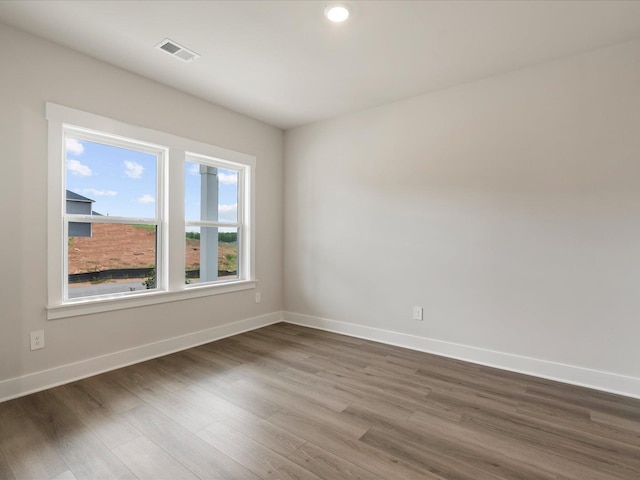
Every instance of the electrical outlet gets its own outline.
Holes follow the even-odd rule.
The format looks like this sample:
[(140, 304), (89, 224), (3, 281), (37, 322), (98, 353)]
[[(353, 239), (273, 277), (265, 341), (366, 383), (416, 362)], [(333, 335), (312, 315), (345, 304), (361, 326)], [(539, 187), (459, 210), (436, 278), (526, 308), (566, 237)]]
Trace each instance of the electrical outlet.
[(45, 343), (44, 330), (40, 330), (38, 331), (34, 331), (30, 333), (30, 346), (31, 350), (41, 349), (45, 347)]
[(256, 292), (255, 295), (255, 303), (260, 303), (261, 301), (261, 294), (260, 292)]
[(419, 320), (419, 321), (423, 320), (423, 308), (420, 306), (414, 306), (413, 309), (413, 319), (415, 320)]

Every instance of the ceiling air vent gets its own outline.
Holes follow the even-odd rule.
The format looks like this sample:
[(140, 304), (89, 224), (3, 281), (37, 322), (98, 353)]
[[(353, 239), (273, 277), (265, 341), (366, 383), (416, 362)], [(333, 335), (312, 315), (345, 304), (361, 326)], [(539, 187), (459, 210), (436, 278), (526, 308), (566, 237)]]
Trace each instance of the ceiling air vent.
[(199, 56), (198, 54), (190, 50), (167, 38), (158, 44), (157, 47), (158, 48), (173, 56), (178, 58), (183, 61), (190, 62), (198, 58)]

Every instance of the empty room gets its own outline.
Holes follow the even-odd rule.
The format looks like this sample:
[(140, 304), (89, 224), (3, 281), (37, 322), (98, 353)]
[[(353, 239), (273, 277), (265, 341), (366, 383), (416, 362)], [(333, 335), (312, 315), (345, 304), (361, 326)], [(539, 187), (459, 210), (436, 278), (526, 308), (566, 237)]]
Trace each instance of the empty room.
[(0, 1), (0, 211), (2, 215), (0, 301), (0, 480), (146, 479), (589, 480), (640, 479), (640, 1), (155, 1)]

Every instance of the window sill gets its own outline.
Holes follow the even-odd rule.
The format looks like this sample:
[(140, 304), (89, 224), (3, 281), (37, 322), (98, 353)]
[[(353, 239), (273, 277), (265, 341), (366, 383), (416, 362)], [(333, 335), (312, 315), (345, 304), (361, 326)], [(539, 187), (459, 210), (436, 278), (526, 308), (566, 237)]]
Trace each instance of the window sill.
[(256, 288), (257, 280), (246, 280), (214, 285), (192, 286), (184, 290), (171, 292), (163, 291), (143, 293), (136, 295), (119, 296), (119, 297), (88, 300), (82, 300), (71, 302), (61, 305), (46, 306), (47, 319), (51, 320), (111, 311), (184, 300), (201, 297), (228, 293)]

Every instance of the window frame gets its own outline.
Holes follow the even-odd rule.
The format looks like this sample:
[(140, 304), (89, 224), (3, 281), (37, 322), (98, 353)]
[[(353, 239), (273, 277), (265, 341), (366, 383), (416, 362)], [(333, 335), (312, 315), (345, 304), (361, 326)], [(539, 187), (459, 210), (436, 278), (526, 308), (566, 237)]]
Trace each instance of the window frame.
[[(255, 267), (255, 178), (256, 160), (254, 156), (155, 130), (132, 125), (110, 118), (47, 102), (45, 108), (48, 125), (48, 178), (47, 301), (46, 310), (48, 319), (62, 318), (232, 292), (256, 288)], [(242, 189), (239, 177), (238, 194), (242, 194), (242, 219), (238, 217), (243, 233), (238, 246), (242, 251), (242, 272), (239, 265), (237, 279), (188, 285), (184, 285), (185, 260), (184, 167), (188, 158), (207, 158), (224, 168), (232, 168), (243, 172)], [(66, 142), (67, 132), (73, 132), (70, 136), (79, 139), (139, 150), (158, 155), (157, 168), (156, 219), (138, 219), (134, 217), (111, 217), (97, 221), (95, 217), (65, 213)], [(156, 289), (68, 299), (68, 254), (65, 244), (70, 219), (75, 222), (157, 224), (156, 277)]]
[(249, 247), (246, 241), (248, 234), (246, 231), (246, 205), (250, 199), (247, 197), (245, 177), (249, 174), (249, 169), (247, 165), (221, 161), (218, 159), (201, 155), (193, 152), (186, 152), (185, 159), (185, 163), (191, 163), (204, 166), (233, 170), (238, 172), (237, 189), (237, 205), (236, 222), (211, 221), (199, 219), (200, 220), (189, 220), (185, 218), (185, 227), (194, 227), (233, 228), (237, 228), (238, 259), (237, 274), (237, 278), (227, 279), (219, 279), (213, 282), (206, 282), (189, 285), (187, 288), (196, 288), (199, 286), (227, 283), (240, 280), (249, 276), (248, 268), (249, 264), (245, 261), (244, 254)]
[[(68, 241), (69, 222), (98, 224), (129, 224), (152, 225), (156, 226), (156, 256), (155, 260), (156, 286), (155, 290), (162, 291), (166, 290), (164, 270), (166, 264), (158, 260), (163, 258), (166, 243), (166, 189), (164, 188), (165, 164), (168, 159), (168, 148), (160, 145), (156, 145), (131, 139), (64, 124), (62, 129), (64, 154), (63, 162), (66, 162), (66, 139), (70, 137), (81, 141), (85, 141), (142, 152), (156, 156), (156, 169), (155, 216), (151, 218), (113, 216), (101, 216), (74, 214), (67, 213), (65, 208), (63, 212), (63, 271), (62, 275), (63, 291), (62, 302), (66, 304), (77, 303), (83, 300), (102, 300), (146, 293), (144, 290), (114, 294), (92, 295), (87, 297), (69, 298), (68, 269), (68, 248), (64, 248)], [(63, 165), (63, 193), (67, 190), (66, 165)]]

